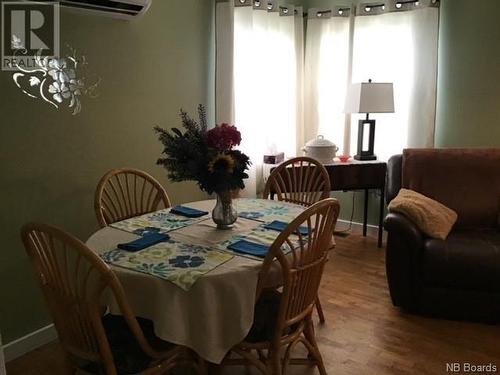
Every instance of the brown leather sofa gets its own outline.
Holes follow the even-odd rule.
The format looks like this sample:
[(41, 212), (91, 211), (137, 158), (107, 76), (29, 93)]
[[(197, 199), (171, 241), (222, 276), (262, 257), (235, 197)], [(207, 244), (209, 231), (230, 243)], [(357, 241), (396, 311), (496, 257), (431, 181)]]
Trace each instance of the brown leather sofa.
[(402, 187), (417, 191), (444, 204), (457, 212), (458, 219), (447, 239), (443, 240), (428, 238), (405, 216), (395, 213), (388, 213), (384, 224), (388, 234), (386, 253), (386, 271), (393, 304), (411, 312), (446, 318), (482, 321), (493, 323), (500, 322), (500, 233), (499, 224), (500, 202), (500, 149), (405, 149), (402, 155), (393, 156), (388, 163), (386, 200), (390, 202)]

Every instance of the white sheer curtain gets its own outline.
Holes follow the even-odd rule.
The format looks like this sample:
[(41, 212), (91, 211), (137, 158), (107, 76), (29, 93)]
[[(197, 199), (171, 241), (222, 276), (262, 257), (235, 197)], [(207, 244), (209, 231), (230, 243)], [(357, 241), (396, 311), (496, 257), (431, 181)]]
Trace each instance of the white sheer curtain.
[(304, 123), (305, 125), (304, 136), (307, 141), (321, 134), (341, 148), (339, 152), (344, 153), (343, 146), (345, 117), (343, 112), (348, 78), (350, 20), (346, 17), (330, 17), (328, 18), (309, 18), (307, 24), (307, 33), (305, 59), (305, 77), (304, 81), (305, 93), (304, 97), (305, 109)]
[[(366, 82), (370, 78), (375, 82), (394, 82), (395, 114), (375, 114), (370, 117), (378, 119), (375, 140), (375, 150), (380, 159), (386, 160), (392, 155), (399, 153), (406, 147), (432, 147), (434, 143), (434, 134), (437, 68), (438, 24), (438, 8), (425, 8), (416, 10), (372, 16), (356, 17), (354, 39), (353, 82)], [(357, 140), (357, 127), (353, 126), (352, 144)], [(353, 116), (353, 121), (357, 121), (360, 116)]]
[[(399, 153), (406, 147), (432, 147), (434, 143), (438, 32), (438, 7), (424, 7), (414, 10), (355, 17), (353, 35), (352, 82), (367, 82), (369, 78), (376, 82), (394, 82), (395, 114), (372, 114), (371, 118), (378, 120), (375, 138), (375, 152), (380, 160), (387, 160), (391, 155)], [(349, 22), (347, 17), (332, 17), (328, 19), (309, 19), (307, 33), (306, 67), (307, 97), (305, 103), (306, 133), (310, 136), (322, 134), (341, 146), (345, 129), (343, 110), (346, 84), (348, 80)], [(357, 122), (363, 115), (352, 115), (350, 146), (344, 143), (344, 148), (350, 148), (353, 155), (356, 151), (357, 135)]]
[(241, 149), (250, 156), (253, 165), (250, 179), (246, 181), (245, 195), (254, 196), (262, 189), (262, 165), (263, 155), (267, 152), (282, 151), (288, 156), (294, 156), (302, 142), (303, 116), (302, 112), (303, 40), (303, 22), (301, 9), (294, 15), (295, 7), (288, 7), (271, 11), (255, 9), (251, 6), (235, 7), (231, 2), (217, 5), (217, 106), (217, 121), (233, 123), (240, 129), (243, 138)]

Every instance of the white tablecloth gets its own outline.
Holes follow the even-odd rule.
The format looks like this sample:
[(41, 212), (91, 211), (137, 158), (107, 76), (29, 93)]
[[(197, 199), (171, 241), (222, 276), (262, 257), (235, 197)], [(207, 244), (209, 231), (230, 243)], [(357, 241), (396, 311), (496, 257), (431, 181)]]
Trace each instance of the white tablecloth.
[[(171, 283), (153, 276), (117, 267), (113, 267), (125, 290), (129, 301), (136, 315), (151, 320), (155, 323), (155, 332), (158, 337), (170, 342), (190, 347), (206, 360), (215, 363), (220, 363), (229, 349), (244, 339), (252, 325), (257, 280), (262, 261), (239, 256), (235, 257), (206, 274), (195, 283), (188, 292)], [(229, 238), (238, 233), (257, 227), (261, 222), (239, 218), (232, 230), (217, 230), (215, 224), (209, 219), (188, 227), (169, 232), (172, 239), (184, 242), (209, 246)], [(99, 253), (116, 248), (117, 244), (133, 240), (139, 236), (107, 226), (94, 234), (86, 241), (89, 247)], [(215, 201), (202, 201), (185, 205), (211, 212)], [(119, 313), (118, 307), (110, 305), (111, 313)], [(267, 201), (275, 206), (277, 202)]]

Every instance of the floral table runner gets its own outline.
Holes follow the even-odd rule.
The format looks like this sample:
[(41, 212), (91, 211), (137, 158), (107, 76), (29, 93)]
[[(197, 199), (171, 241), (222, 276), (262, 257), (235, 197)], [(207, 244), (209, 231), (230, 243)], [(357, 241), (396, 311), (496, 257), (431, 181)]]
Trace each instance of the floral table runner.
[(136, 217), (135, 217), (111, 224), (112, 227), (139, 235), (143, 235), (147, 232), (167, 232), (191, 225), (209, 218), (208, 215), (198, 218), (189, 218), (171, 213), (169, 208), (162, 210)]
[(285, 202), (260, 199), (244, 198), (236, 199), (236, 209), (237, 207), (239, 217), (268, 223), (276, 220), (289, 223), (305, 210), (305, 208), (295, 205), (289, 204)]
[(112, 265), (151, 275), (170, 281), (187, 292), (200, 277), (233, 258), (231, 254), (215, 250), (208, 247), (190, 244), (181, 243), (173, 240), (169, 240), (134, 253), (116, 249), (100, 254), (104, 261)]
[[(281, 232), (263, 228), (263, 224), (255, 228), (242, 232), (236, 233), (228, 239), (217, 242), (211, 247), (199, 245), (196, 238), (186, 242), (181, 242), (171, 239), (167, 241), (133, 253), (117, 249), (105, 252), (101, 256), (108, 264), (151, 275), (170, 281), (184, 290), (188, 291), (200, 277), (236, 256), (262, 261), (262, 259), (251, 255), (237, 253), (226, 248), (231, 244), (242, 239), (268, 246), (272, 244)], [(164, 209), (159, 211), (128, 219), (110, 225), (115, 228), (138, 235), (142, 235), (152, 232), (169, 232), (196, 224), (207, 219), (209, 215), (199, 218), (189, 218), (171, 213), (169, 209)], [(290, 222), (298, 215), (304, 211), (302, 207), (282, 202), (259, 199), (240, 198), (235, 201), (240, 217), (255, 221), (266, 223), (276, 220)], [(292, 243), (298, 242), (298, 236), (291, 235)], [(287, 245), (283, 250), (287, 253), (291, 251)]]

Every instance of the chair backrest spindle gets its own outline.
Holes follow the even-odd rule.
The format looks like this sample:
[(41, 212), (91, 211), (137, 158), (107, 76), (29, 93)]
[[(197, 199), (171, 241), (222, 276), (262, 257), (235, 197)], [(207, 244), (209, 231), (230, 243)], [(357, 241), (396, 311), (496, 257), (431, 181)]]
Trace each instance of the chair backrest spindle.
[[(309, 314), (311, 314), (316, 300), (324, 266), (327, 260), (332, 237), (332, 232), (337, 220), (340, 208), (337, 199), (328, 198), (314, 204), (292, 221), (288, 226), (276, 239), (272, 245), (260, 272), (257, 290), (258, 295), (268, 283), (269, 272), (275, 260), (280, 263), (283, 283), (283, 289), (276, 335), (280, 335), (289, 327), (305, 318)], [(301, 227), (308, 227), (307, 235), (303, 235), (299, 229)]]
[(111, 170), (102, 177), (97, 187), (95, 195), (95, 212), (100, 226), (104, 227), (112, 223), (155, 211), (161, 208), (166, 208), (170, 207), (170, 201), (166, 192), (159, 182), (147, 173), (136, 169), (128, 168)]
[(107, 375), (116, 375), (116, 368), (110, 346), (101, 320), (105, 310), (104, 293), (112, 293), (129, 327), (142, 350), (153, 359), (159, 357), (147, 341), (132, 311), (127, 302), (120, 282), (107, 264), (79, 240), (60, 229), (46, 224), (30, 223), (23, 227), (21, 233), (26, 250), (34, 266), (37, 278), (54, 321), (62, 347), (71, 358), (77, 358), (81, 360), (103, 365)]
[(275, 168), (269, 177), (265, 187), (263, 196), (266, 199), (275, 193), (278, 200), (308, 206), (322, 199), (328, 198), (330, 193), (330, 182), (328, 173), (322, 164), (316, 160), (308, 157), (299, 157), (288, 160)]

